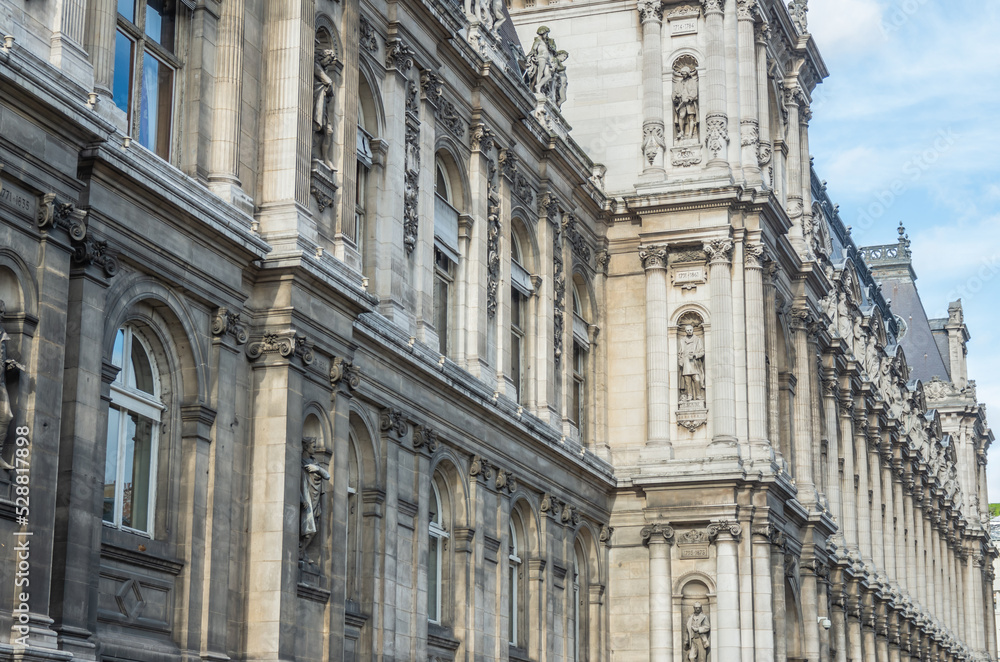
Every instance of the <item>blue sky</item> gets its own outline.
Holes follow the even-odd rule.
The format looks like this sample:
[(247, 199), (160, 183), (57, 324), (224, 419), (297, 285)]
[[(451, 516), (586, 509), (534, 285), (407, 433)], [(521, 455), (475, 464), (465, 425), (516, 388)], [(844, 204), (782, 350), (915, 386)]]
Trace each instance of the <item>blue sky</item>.
[[(977, 381), (979, 400), (988, 404), (994, 429), (1000, 434), (1000, 131), (1000, 3), (945, 0), (812, 0), (808, 24), (830, 71), (830, 77), (815, 91), (809, 143), (820, 178), (828, 180), (828, 190), (859, 245), (894, 243), (898, 223), (903, 220), (912, 241), (913, 261), (924, 306), (930, 317), (945, 317), (949, 301), (962, 297), (969, 333), (970, 378)], [(990, 501), (1000, 501), (1000, 445), (998, 441), (990, 457)]]

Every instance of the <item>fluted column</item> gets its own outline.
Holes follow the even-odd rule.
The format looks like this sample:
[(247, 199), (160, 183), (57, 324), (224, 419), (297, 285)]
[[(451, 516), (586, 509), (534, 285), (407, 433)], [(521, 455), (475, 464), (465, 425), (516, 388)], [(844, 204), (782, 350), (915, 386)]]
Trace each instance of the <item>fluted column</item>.
[(877, 568), (879, 573), (884, 573), (886, 566), (885, 558), (886, 550), (883, 538), (884, 532), (884, 524), (882, 512), (881, 475), (879, 447), (880, 436), (876, 427), (872, 426), (869, 430), (868, 439), (868, 451), (872, 497), (871, 518), (873, 528), (872, 533), (872, 548), (873, 562)]
[(819, 616), (818, 582), (816, 571), (816, 560), (811, 560), (802, 564), (800, 570), (803, 622), (804, 628), (804, 651), (806, 659), (810, 662), (819, 662), (820, 658)]
[(767, 69), (767, 42), (769, 29), (766, 23), (761, 23), (755, 32), (756, 60), (756, 78), (758, 102), (759, 132), (759, 140), (757, 157), (762, 180), (767, 187), (773, 188), (773, 183), (770, 171), (772, 160), (773, 145), (771, 136), (769, 98), (769, 83)]
[(665, 174), (664, 166), (666, 145), (666, 139), (663, 100), (663, 83), (661, 34), (663, 9), (662, 0), (637, 0), (643, 36), (643, 140), (642, 145), (644, 170), (642, 178), (652, 180), (661, 180)]
[(838, 403), (837, 399), (838, 385), (835, 372), (830, 371), (824, 374), (821, 384), (822, 388), (824, 418), (826, 422), (827, 450), (827, 461), (826, 494), (832, 516), (838, 524), (838, 530), (834, 538), (840, 546), (844, 545), (844, 529), (843, 512), (841, 504), (841, 492), (839, 462), (840, 453), (838, 415)]
[(732, 321), (733, 317), (732, 287), (730, 266), (733, 244), (729, 239), (720, 239), (704, 244), (704, 250), (709, 258), (712, 331), (711, 353), (709, 357), (712, 393), (713, 446), (732, 449), (732, 453), (738, 453), (735, 420), (735, 364)]
[(858, 520), (854, 479), (856, 474), (854, 459), (853, 413), (852, 408), (853, 402), (851, 393), (849, 389), (843, 389), (841, 393), (840, 422), (841, 438), (845, 446), (843, 453), (844, 463), (842, 488), (843, 510), (842, 524), (847, 547), (856, 551), (859, 545), (857, 524)]
[(641, 250), (639, 256), (646, 274), (647, 410), (647, 445), (665, 448), (672, 453), (669, 426), (669, 355), (667, 293), (667, 249), (661, 246), (651, 246)]
[(754, 26), (758, 12), (757, 0), (738, 0), (737, 5), (739, 57), (740, 127), (741, 147), (741, 161), (744, 177), (751, 185), (761, 182), (760, 167), (758, 161), (758, 149), (760, 137), (758, 115), (758, 102), (755, 30)]
[(725, 74), (726, 62), (724, 38), (724, 0), (706, 0), (704, 5), (706, 32), (706, 64), (705, 109), (707, 144), (710, 154), (709, 166), (729, 168), (728, 157), (729, 133), (726, 100), (726, 85)]
[(867, 448), (866, 430), (859, 425), (859, 418), (856, 412), (855, 423), (855, 446), (857, 453), (858, 464), (857, 468), (858, 480), (858, 497), (857, 510), (859, 546), (863, 562), (870, 565), (873, 559), (872, 540), (872, 513), (869, 495), (870, 486), (869, 479), (869, 455)]
[(817, 496), (813, 478), (813, 440), (811, 396), (811, 369), (814, 359), (809, 340), (809, 326), (811, 319), (811, 314), (807, 308), (802, 307), (792, 310), (792, 328), (795, 350), (795, 379), (794, 412), (795, 476), (798, 488), (798, 500), (808, 507), (815, 507)]
[[(801, 170), (801, 193), (803, 219), (802, 224), (802, 232), (806, 233), (805, 228), (810, 226), (812, 215), (811, 170), (811, 160), (809, 151), (808, 124), (812, 114), (811, 109), (802, 96), (798, 115), (799, 123), (798, 127), (799, 139), (799, 166)], [(811, 238), (804, 235), (804, 241), (807, 248), (807, 254), (811, 254)]]
[(86, 46), (94, 72), (94, 91), (106, 99), (108, 103), (113, 104), (113, 96), (112, 87), (113, 83), (114, 53), (117, 24), (117, 2), (113, 0), (89, 0), (87, 10)]
[(751, 548), (753, 587), (753, 617), (755, 662), (775, 662), (774, 619), (772, 601), (772, 576), (771, 555), (772, 538), (777, 538), (773, 524), (757, 525), (752, 530)]
[(897, 541), (894, 528), (895, 504), (894, 483), (892, 477), (891, 457), (889, 453), (888, 437), (885, 442), (880, 448), (882, 479), (882, 497), (885, 509), (883, 539), (885, 547), (885, 571), (890, 579), (897, 579), (896, 554)]
[(643, 527), (640, 533), (643, 543), (648, 547), (650, 556), (649, 579), (649, 622), (650, 662), (673, 662), (673, 634), (672, 630), (673, 618), (670, 548), (674, 541), (674, 530), (667, 524), (654, 524)]
[(787, 159), (785, 168), (787, 177), (786, 198), (786, 210), (794, 226), (791, 237), (801, 249), (802, 245), (801, 225), (803, 212), (801, 155), (799, 121), (799, 102), (801, 95), (796, 83), (786, 83), (786, 87), (784, 99), (787, 116)]
[(767, 434), (767, 339), (765, 333), (765, 308), (762, 269), (762, 261), (765, 250), (764, 245), (759, 243), (751, 244), (747, 243), (744, 250), (745, 262), (746, 331), (747, 341), (747, 378), (748, 428), (753, 459), (771, 460), (774, 456)]
[[(780, 467), (784, 465), (783, 453), (787, 450), (787, 440), (782, 439), (781, 434), (779, 397), (780, 391), (778, 369), (773, 361), (767, 370), (767, 416), (768, 438)], [(766, 339), (767, 356), (776, 357), (778, 350), (777, 322), (775, 313), (776, 307), (776, 288), (774, 280), (778, 265), (765, 253), (762, 257), (764, 265), (764, 315)]]
[(911, 476), (903, 479), (908, 481), (903, 496), (904, 524), (907, 529), (905, 552), (905, 564), (907, 569), (906, 588), (908, 595), (915, 600), (919, 599), (918, 583), (919, 569), (916, 562), (916, 542), (915, 517), (913, 503)]
[[(56, 0), (48, 2), (55, 19), (54, 25), (49, 26), (52, 30), (50, 42), (50, 62), (79, 84), (89, 87), (92, 74), (92, 67), (83, 48), (85, 32), (85, 22), (87, 15), (86, 0)], [(114, 39), (112, 34), (112, 49)]]
[(240, 112), (242, 101), (243, 49), (243, 33), (245, 17), (245, 0), (227, 0), (222, 3), (218, 29), (219, 41), (216, 51), (216, 72), (213, 120), (209, 158), (209, 177), (210, 187), (227, 199), (231, 199), (232, 193), (226, 190), (231, 185), (239, 186), (237, 170), (239, 156)]
[(716, 544), (717, 620), (717, 656), (713, 655), (714, 660), (741, 660), (740, 612), (739, 605), (738, 545), (742, 532), (741, 524), (733, 522), (722, 522), (709, 525), (709, 534)]

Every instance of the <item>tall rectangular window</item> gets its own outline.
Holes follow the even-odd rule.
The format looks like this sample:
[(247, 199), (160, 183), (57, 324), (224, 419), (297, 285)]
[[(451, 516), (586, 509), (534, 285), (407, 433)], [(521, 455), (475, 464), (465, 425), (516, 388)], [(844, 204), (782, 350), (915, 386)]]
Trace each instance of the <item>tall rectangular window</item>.
[(524, 322), (524, 316), (525, 296), (515, 287), (511, 287), (511, 378), (515, 386), (517, 402), (521, 402), (523, 390), (524, 343), (525, 339)]
[(174, 0), (119, 0), (114, 64), (113, 97), (115, 104), (127, 114), (129, 136), (164, 159), (170, 158), (170, 150), (174, 97), (175, 75), (180, 63), (174, 54), (176, 5)]
[(573, 380), (572, 401), (569, 414), (572, 423), (577, 426), (580, 432), (581, 439), (583, 438), (586, 400), (585, 393), (586, 355), (586, 350), (574, 341), (573, 350)]
[(434, 310), (434, 321), (439, 340), (439, 350), (441, 354), (447, 355), (450, 317), (450, 289), (454, 279), (453, 273), (454, 269), (454, 264), (447, 255), (435, 248), (435, 279), (433, 304)]

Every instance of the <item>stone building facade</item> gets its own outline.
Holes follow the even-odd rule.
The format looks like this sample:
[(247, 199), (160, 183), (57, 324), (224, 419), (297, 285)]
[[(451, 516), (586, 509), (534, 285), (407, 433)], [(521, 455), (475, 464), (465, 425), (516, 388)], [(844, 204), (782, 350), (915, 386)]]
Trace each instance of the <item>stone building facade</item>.
[(927, 319), (914, 289), (907, 244), (858, 248), (810, 165), (807, 130), (811, 93), (827, 72), (808, 30), (803, 0), (673, 2), (596, 0), (0, 0), (0, 276), (2, 371), (0, 387), (0, 657), (21, 660), (692, 660), (994, 660), (985, 459), (992, 437), (968, 374), (961, 303), (942, 320)]

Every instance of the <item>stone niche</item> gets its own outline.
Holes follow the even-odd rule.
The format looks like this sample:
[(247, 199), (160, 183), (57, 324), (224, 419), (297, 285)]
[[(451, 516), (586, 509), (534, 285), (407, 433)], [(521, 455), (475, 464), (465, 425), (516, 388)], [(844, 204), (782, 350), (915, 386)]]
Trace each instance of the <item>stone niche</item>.
[(678, 425), (693, 433), (707, 422), (705, 343), (703, 318), (696, 312), (687, 312), (680, 317), (677, 328), (677, 367), (678, 405), (676, 414)]
[(681, 619), (680, 629), (681, 653), (680, 659), (690, 662), (711, 662), (714, 657), (712, 653), (716, 646), (713, 626), (715, 614), (714, 605), (714, 597), (706, 584), (699, 579), (693, 578), (685, 583), (678, 599)]

